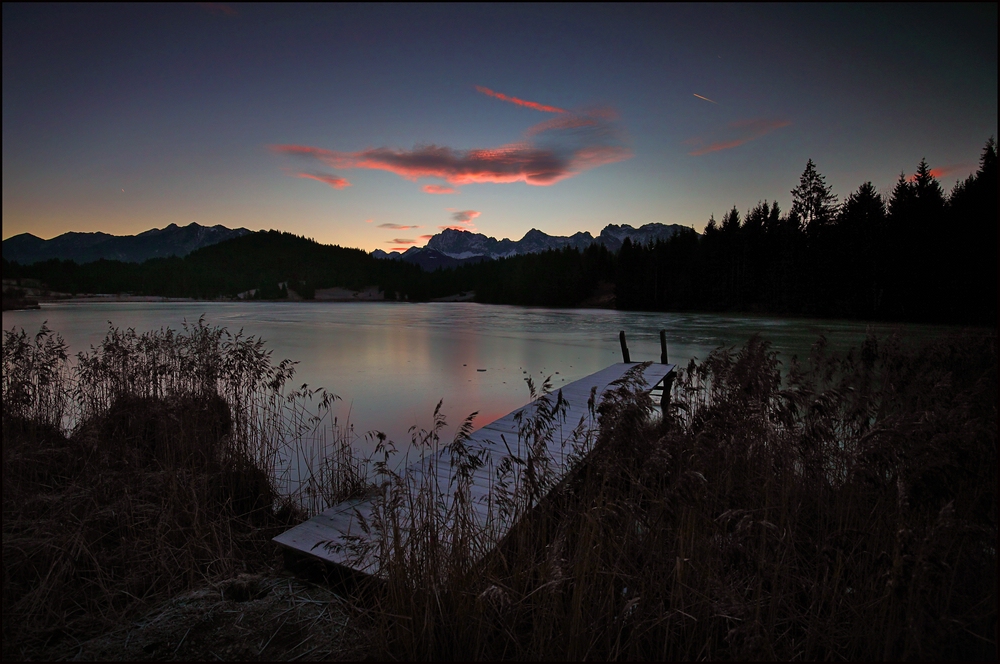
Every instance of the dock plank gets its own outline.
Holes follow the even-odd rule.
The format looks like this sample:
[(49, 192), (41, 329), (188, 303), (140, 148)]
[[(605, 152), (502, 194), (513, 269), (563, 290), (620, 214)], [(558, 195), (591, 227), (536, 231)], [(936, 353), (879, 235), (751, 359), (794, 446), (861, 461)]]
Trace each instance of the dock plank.
[[(364, 574), (378, 574), (378, 561), (370, 531), (375, 519), (375, 498), (349, 500), (332, 507), (274, 538), (275, 542), (285, 547)], [(536, 401), (486, 425), (471, 434), (467, 444), (470, 451), (481, 454), (483, 465), (472, 472), (469, 487), (471, 515), (477, 526), (484, 528), (492, 525), (491, 505), (497, 498), (496, 491), (498, 483), (497, 469), (504, 457), (511, 453), (522, 458), (529, 442), (518, 435), (533, 415)], [(564, 418), (554, 428), (552, 436), (546, 446), (551, 463), (550, 486), (558, 484), (571, 469), (571, 457), (575, 452), (573, 434), (581, 426), (585, 435), (596, 433), (597, 423), (587, 408), (591, 395), (596, 394), (597, 404), (609, 385), (639, 363), (618, 363), (553, 391), (552, 400), (560, 391), (567, 406)], [(431, 491), (435, 502), (447, 515), (454, 505), (455, 471), (450, 464), (450, 453), (446, 446), (409, 464), (399, 475), (415, 493), (409, 498), (418, 500), (422, 489), (425, 499)], [(674, 365), (650, 364), (643, 372), (650, 390), (674, 370)], [(522, 467), (515, 463), (508, 481), (512, 487), (522, 480)], [(405, 506), (397, 515), (403, 523), (414, 517)], [(492, 534), (498, 539), (507, 532), (501, 527)]]

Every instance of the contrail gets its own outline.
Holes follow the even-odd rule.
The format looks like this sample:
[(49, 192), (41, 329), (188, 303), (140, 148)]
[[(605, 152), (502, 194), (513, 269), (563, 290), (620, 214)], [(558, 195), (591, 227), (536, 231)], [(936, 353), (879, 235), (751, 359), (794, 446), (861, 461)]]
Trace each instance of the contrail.
[(700, 99), (710, 102), (714, 104), (715, 104), (719, 103), (715, 101), (701, 95), (694, 93), (692, 95)]

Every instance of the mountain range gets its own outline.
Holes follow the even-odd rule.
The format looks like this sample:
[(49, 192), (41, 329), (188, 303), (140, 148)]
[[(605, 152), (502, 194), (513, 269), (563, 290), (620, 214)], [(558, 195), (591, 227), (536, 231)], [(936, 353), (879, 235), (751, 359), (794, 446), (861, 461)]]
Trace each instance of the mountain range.
[(617, 253), (626, 239), (644, 245), (661, 240), (666, 241), (676, 233), (691, 229), (675, 224), (650, 223), (637, 228), (627, 224), (621, 225), (611, 224), (605, 227), (596, 238), (589, 232), (578, 232), (570, 236), (551, 236), (536, 229), (531, 229), (518, 241), (507, 239), (498, 240), (483, 234), (462, 230), (446, 229), (430, 238), (425, 247), (413, 247), (404, 252), (387, 253), (377, 249), (371, 253), (377, 258), (398, 259), (417, 264), (426, 270), (460, 265), (469, 262), (476, 262), (570, 247), (581, 251), (594, 244), (600, 244)]
[(136, 235), (117, 236), (101, 232), (67, 232), (48, 241), (26, 232), (2, 241), (2, 254), (4, 259), (26, 265), (52, 259), (71, 260), (81, 264), (103, 259), (139, 263), (151, 258), (175, 256), (184, 256), (200, 248), (245, 235), (252, 232), (245, 228), (231, 229), (221, 225), (206, 227), (193, 222), (183, 227), (171, 224), (162, 229), (152, 229)]
[[(173, 223), (162, 229), (152, 229), (136, 235), (117, 236), (101, 232), (68, 232), (46, 241), (27, 232), (10, 238), (2, 242), (2, 253), (6, 260), (26, 265), (51, 259), (70, 260), (82, 264), (103, 259), (139, 263), (151, 258), (186, 255), (198, 249), (251, 233), (245, 228), (231, 229), (220, 225), (206, 227), (193, 222), (182, 228)], [(397, 259), (418, 265), (425, 270), (453, 267), (458, 265), (569, 247), (582, 250), (594, 244), (600, 244), (615, 252), (620, 249), (625, 239), (642, 244), (668, 239), (678, 232), (690, 230), (683, 226), (652, 223), (637, 228), (627, 225), (607, 225), (596, 238), (590, 232), (579, 232), (569, 236), (552, 236), (533, 228), (519, 240), (501, 239), (462, 230), (446, 229), (430, 238), (425, 247), (414, 247), (402, 253), (376, 250), (371, 253), (376, 258)]]

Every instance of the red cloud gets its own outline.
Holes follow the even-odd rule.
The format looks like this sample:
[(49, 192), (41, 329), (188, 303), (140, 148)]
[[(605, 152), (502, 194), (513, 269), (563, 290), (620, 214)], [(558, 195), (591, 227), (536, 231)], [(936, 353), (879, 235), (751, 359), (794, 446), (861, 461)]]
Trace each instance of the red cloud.
[(392, 229), (397, 230), (405, 230), (416, 229), (421, 228), (421, 226), (413, 225), (402, 225), (391, 223), (385, 223), (378, 226), (380, 228)]
[[(965, 174), (972, 173), (978, 168), (978, 164), (972, 163), (963, 163), (961, 164), (956, 164), (939, 167), (931, 168), (929, 172), (932, 177), (939, 179), (957, 172)], [(915, 181), (916, 173), (906, 178), (911, 182)]]
[(350, 186), (352, 186), (350, 182), (343, 178), (337, 176), (320, 174), (315, 174), (301, 172), (293, 174), (297, 177), (312, 179), (322, 182), (338, 190)]
[(763, 136), (777, 129), (790, 125), (791, 121), (771, 119), (759, 119), (755, 120), (745, 120), (732, 123), (724, 129), (706, 137), (695, 137), (687, 140), (683, 143), (692, 146), (696, 149), (688, 154), (692, 156), (699, 156), (713, 152), (734, 148)]
[(444, 179), (454, 185), (477, 183), (508, 183), (520, 181), (537, 185), (550, 185), (568, 176), (569, 164), (552, 151), (525, 145), (512, 144), (493, 149), (461, 151), (432, 145), (418, 147), (411, 151), (376, 149), (345, 155), (341, 163), (357, 168), (385, 170), (412, 180), (422, 177), (435, 177)]
[(451, 215), (453, 220), (459, 223), (468, 224), (481, 215), (481, 212), (473, 210), (456, 211)]
[[(531, 185), (548, 186), (592, 168), (630, 158), (633, 152), (625, 145), (624, 135), (614, 126), (615, 113), (608, 109), (597, 109), (560, 117), (557, 121), (542, 123), (531, 128), (523, 141), (485, 149), (458, 150), (447, 147), (432, 145), (417, 146), (411, 150), (373, 148), (356, 152), (341, 152), (301, 145), (269, 145), (271, 152), (318, 161), (332, 168), (360, 168), (389, 171), (409, 180), (424, 178), (441, 179), (454, 186), (476, 183), (503, 183), (524, 182)], [(439, 185), (426, 185), (423, 190), (433, 194), (445, 189)]]
[(432, 238), (434, 236), (432, 235), (422, 235), (418, 237), (418, 240), (422, 240), (426, 241)]
[(545, 112), (556, 113), (566, 113), (567, 111), (557, 107), (545, 105), (505, 95), (494, 91), (486, 87), (476, 85), (475, 89), (479, 92), (495, 98), (522, 106)]
[[(562, 150), (550, 147), (542, 148), (527, 144), (510, 144), (493, 149), (461, 151), (439, 146), (420, 146), (410, 151), (379, 148), (353, 153), (338, 153), (334, 156), (321, 158), (325, 163), (338, 168), (360, 168), (389, 171), (410, 180), (426, 177), (442, 178), (454, 185), (478, 183), (510, 183), (522, 181), (530, 185), (547, 186), (576, 175), (584, 170), (630, 158), (632, 154), (628, 148), (615, 145), (582, 146), (576, 149)], [(274, 150), (280, 152), (284, 146), (276, 146)], [(289, 154), (305, 154), (290, 151)]]
[(457, 193), (457, 190), (451, 187), (439, 185), (429, 184), (422, 187), (422, 188), (425, 193), (434, 194), (448, 194)]

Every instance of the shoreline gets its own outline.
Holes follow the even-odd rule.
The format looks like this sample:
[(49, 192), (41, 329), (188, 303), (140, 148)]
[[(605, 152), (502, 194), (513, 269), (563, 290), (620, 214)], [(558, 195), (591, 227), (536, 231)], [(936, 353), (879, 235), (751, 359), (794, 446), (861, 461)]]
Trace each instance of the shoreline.
[(902, 325), (921, 325), (959, 329), (996, 329), (991, 324), (985, 324), (889, 319), (858, 319), (798, 313), (773, 313), (757, 311), (697, 310), (655, 311), (625, 309), (594, 303), (585, 302), (574, 306), (556, 306), (503, 304), (487, 302), (476, 302), (468, 293), (417, 301), (362, 297), (365, 292), (360, 292), (361, 297), (319, 297), (309, 300), (298, 297), (262, 300), (245, 299), (228, 297), (210, 298), (180, 297), (116, 294), (71, 295), (62, 293), (49, 295), (31, 295), (26, 299), (39, 303), (35, 306), (5, 308), (4, 311), (25, 311), (42, 309), (42, 305), (56, 303), (86, 304), (99, 303), (246, 303), (277, 304), (281, 303), (322, 304), (328, 303), (391, 304), (478, 304), (486, 306), (502, 306), (515, 307), (527, 310), (536, 309), (609, 311), (674, 315), (701, 314), (767, 319), (774, 318), (808, 321), (825, 321), (885, 326)]

